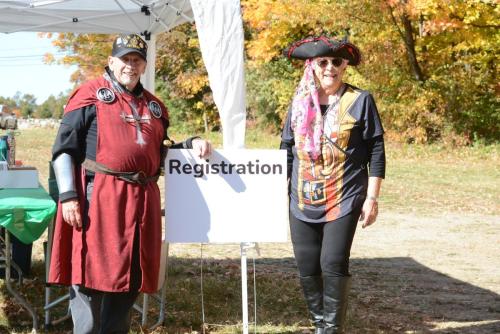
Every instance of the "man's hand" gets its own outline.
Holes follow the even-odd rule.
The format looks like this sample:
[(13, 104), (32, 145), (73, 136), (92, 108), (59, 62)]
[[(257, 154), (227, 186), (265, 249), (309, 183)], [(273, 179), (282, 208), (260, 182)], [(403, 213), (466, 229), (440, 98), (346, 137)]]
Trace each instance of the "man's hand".
[(372, 198), (368, 197), (364, 202), (359, 220), (360, 223), (362, 223), (362, 228), (368, 227), (369, 226), (373, 224), (376, 220), (378, 213), (378, 204), (377, 200)]
[(64, 221), (70, 225), (73, 226), (80, 227), (82, 226), (82, 222), (80, 210), (79, 203), (77, 199), (72, 199), (61, 203), (62, 212)]
[(200, 158), (208, 158), (212, 152), (212, 148), (210, 142), (207, 141), (199, 138), (195, 138), (192, 142), (192, 145), (194, 153)]

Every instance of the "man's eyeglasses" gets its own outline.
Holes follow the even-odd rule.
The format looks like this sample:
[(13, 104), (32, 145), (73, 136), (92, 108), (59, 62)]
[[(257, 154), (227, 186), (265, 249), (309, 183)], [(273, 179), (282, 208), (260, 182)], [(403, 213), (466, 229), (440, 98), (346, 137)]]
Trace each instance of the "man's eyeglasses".
[(321, 68), (323, 69), (327, 67), (330, 63), (331, 64), (335, 67), (337, 67), (341, 66), (343, 62), (343, 58), (321, 58), (323, 59), (318, 59), (316, 60), (316, 64)]

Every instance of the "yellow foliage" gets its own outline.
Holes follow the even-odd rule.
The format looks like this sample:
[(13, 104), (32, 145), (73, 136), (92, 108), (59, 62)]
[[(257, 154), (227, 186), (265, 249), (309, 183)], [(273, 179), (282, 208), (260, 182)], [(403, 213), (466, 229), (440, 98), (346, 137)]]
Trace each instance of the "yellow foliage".
[(194, 106), (195, 106), (196, 109), (203, 110), (205, 107), (203, 102), (199, 101), (197, 102), (196, 102)]
[(47, 54), (44, 59), (48, 63), (55, 62), (68, 65), (78, 65), (77, 71), (71, 75), (71, 81), (77, 84), (82, 82), (102, 75), (103, 70), (107, 63), (107, 58), (110, 54), (112, 45), (115, 35), (89, 34), (59, 33), (55, 35), (51, 33), (40, 33), (39, 37), (52, 38), (52, 44), (61, 51), (66, 52), (65, 56), (57, 60), (51, 54)]
[[(244, 9), (243, 16), (245, 23), (255, 32), (256, 37), (247, 43), (247, 48), (248, 54), (252, 60), (259, 62), (266, 62), (280, 55), (281, 51), (285, 48), (299, 36), (305, 37), (308, 35), (318, 35), (326, 30), (335, 29), (345, 27), (345, 21), (334, 16), (338, 6), (333, 1), (314, 1), (302, 0), (294, 1), (290, 0), (274, 1), (244, 0), (242, 3)], [(324, 15), (324, 13), (332, 13), (332, 15)]]
[(205, 73), (190, 72), (186, 72), (184, 73), (180, 73), (175, 80), (175, 83), (180, 91), (183, 97), (188, 98), (193, 98), (197, 94), (201, 92), (208, 84), (208, 79)]

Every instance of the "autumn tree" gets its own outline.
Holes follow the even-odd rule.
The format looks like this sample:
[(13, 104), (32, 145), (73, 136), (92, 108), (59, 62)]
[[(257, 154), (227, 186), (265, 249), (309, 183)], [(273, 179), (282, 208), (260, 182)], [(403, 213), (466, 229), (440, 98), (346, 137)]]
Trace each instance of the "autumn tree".
[(86, 34), (64, 33), (53, 34), (51, 33), (40, 33), (39, 35), (42, 37), (52, 38), (52, 44), (61, 52), (65, 54), (61, 59), (55, 59), (53, 55), (49, 53), (45, 54), (45, 63), (56, 63), (68, 65), (76, 65), (77, 69), (71, 76), (70, 81), (77, 85), (83, 82), (97, 77), (103, 74), (104, 68), (107, 64), (108, 57), (111, 53), (112, 44), (116, 35), (98, 34)]
[(195, 24), (184, 24), (175, 28), (169, 33), (158, 34), (157, 43), (157, 49), (156, 76), (158, 93), (170, 107), (172, 116), (172, 124), (179, 126), (186, 125), (197, 128), (195, 129), (209, 131), (220, 128), (219, 117), (212, 95), (208, 80), (208, 76), (202, 58)]
[[(349, 69), (345, 78), (347, 82), (371, 91), (375, 96), (390, 137), (413, 142), (425, 142), (440, 140), (469, 143), (477, 139), (498, 140), (500, 117), (500, 86), (497, 79), (500, 38), (500, 7), (495, 0), (242, 0), (247, 58), (247, 107), (250, 120), (279, 131), (297, 83), (302, 73), (302, 62), (289, 61), (280, 54), (291, 42), (309, 36), (326, 34), (339, 39), (347, 37), (362, 49), (362, 65)], [(173, 124), (188, 124), (199, 129), (213, 130), (219, 128), (218, 118), (200, 53), (195, 25), (185, 24), (157, 36), (157, 92), (169, 106)], [(79, 69), (71, 79), (76, 83), (101, 75), (115, 35), (58, 34), (53, 43), (68, 54), (61, 62), (78, 65)], [(48, 55), (47, 62), (55, 61)]]
[(13, 96), (13, 99), (20, 110), (21, 116), (27, 118), (32, 117), (35, 111), (37, 106), (36, 102), (36, 98), (34, 95), (30, 94), (25, 94), (21, 95), (21, 94), (22, 93), (18, 92)]
[[(257, 71), (266, 67), (268, 77), (274, 76), (284, 82), (297, 82), (302, 70), (300, 63), (293, 72), (284, 72), (280, 52), (293, 41), (312, 35), (326, 34), (340, 38), (348, 34), (351, 41), (358, 45), (363, 53), (363, 62), (361, 66), (349, 69), (347, 81), (373, 92), (376, 97), (386, 126), (392, 134), (409, 141), (424, 142), (446, 138), (466, 142), (479, 138), (498, 139), (499, 110), (498, 85), (496, 78), (499, 49), (499, 7), (496, 1), (382, 0), (296, 1), (244, 0), (244, 17), (250, 38), (247, 44), (251, 67)], [(275, 110), (260, 110), (259, 113), (277, 113), (284, 117), (293, 89), (288, 88), (282, 93), (268, 92), (266, 96), (260, 96), (268, 83), (256, 80), (249, 83), (249, 95), (261, 100), (268, 99), (259, 105), (275, 106)]]
[(6, 97), (0, 96), (0, 105), (4, 105), (5, 106), (9, 109), (12, 110), (17, 108), (18, 107), (15, 100), (11, 97)]

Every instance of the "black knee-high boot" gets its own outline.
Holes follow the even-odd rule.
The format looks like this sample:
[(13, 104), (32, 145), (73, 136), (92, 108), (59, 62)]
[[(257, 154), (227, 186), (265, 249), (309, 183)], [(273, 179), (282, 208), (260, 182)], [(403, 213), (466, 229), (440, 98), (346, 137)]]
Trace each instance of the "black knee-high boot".
[(304, 295), (307, 305), (311, 319), (315, 327), (315, 331), (314, 334), (323, 334), (323, 280), (321, 276), (308, 276), (306, 277), (300, 277), (300, 281), (302, 286)]
[(324, 326), (324, 334), (344, 333), (345, 322), (346, 318), (348, 296), (350, 288), (351, 278), (350, 276), (341, 277), (331, 276), (323, 276), (323, 281), (324, 293), (323, 297), (324, 307), (324, 314), (323, 318)]

